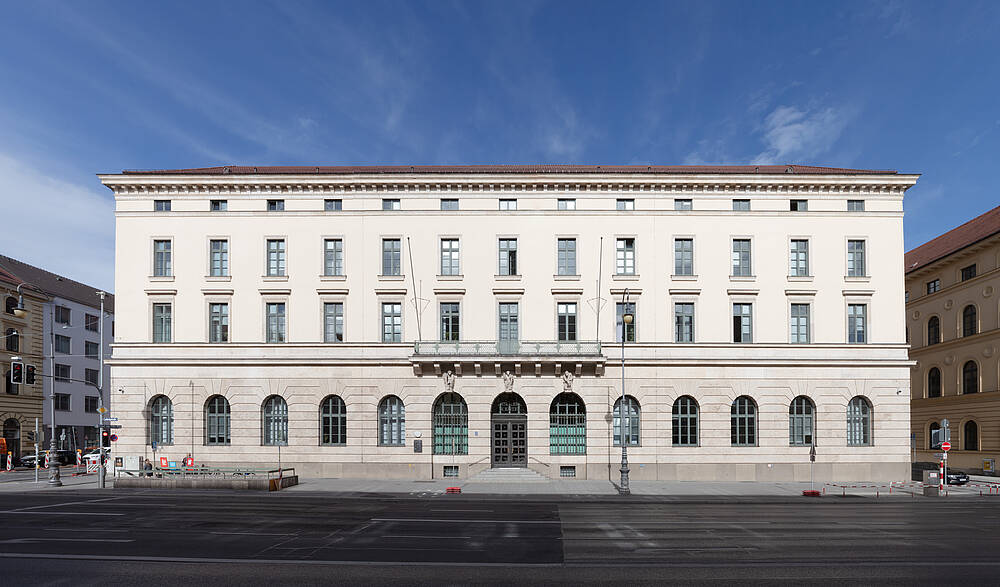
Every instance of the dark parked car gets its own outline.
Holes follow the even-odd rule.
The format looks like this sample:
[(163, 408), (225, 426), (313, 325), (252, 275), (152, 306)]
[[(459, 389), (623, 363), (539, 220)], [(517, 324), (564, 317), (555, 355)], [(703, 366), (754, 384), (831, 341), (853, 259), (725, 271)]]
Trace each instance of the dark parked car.
[[(923, 481), (923, 471), (937, 471), (940, 467), (939, 463), (933, 462), (917, 462), (912, 464), (912, 479), (915, 481)], [(947, 481), (949, 485), (963, 485), (969, 483), (969, 478), (966, 473), (949, 467), (947, 471)]]
[[(73, 451), (65, 450), (55, 450), (55, 455), (58, 460), (59, 465), (64, 465), (75, 464), (76, 460), (76, 456)], [(25, 455), (20, 458), (20, 465), (24, 467), (35, 467), (36, 454), (28, 454), (30, 455)], [(44, 460), (40, 465), (44, 466)], [(42, 453), (42, 457), (44, 458), (45, 453)]]
[(965, 473), (957, 470), (953, 470), (949, 468), (946, 475), (947, 477), (947, 484), (952, 485), (963, 485), (969, 483), (969, 476)]

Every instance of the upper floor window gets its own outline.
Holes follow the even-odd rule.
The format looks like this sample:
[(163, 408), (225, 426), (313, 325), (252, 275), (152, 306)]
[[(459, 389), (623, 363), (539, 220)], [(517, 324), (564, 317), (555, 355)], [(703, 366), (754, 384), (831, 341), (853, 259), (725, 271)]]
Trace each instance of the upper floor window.
[(576, 258), (576, 238), (560, 238), (557, 242), (557, 269), (558, 275), (577, 275)]
[(228, 211), (228, 200), (210, 200), (210, 211), (216, 212), (221, 211)]
[(266, 315), (266, 343), (282, 343), (286, 342), (286, 303), (278, 302), (276, 303), (267, 303), (265, 307)]
[(498, 240), (499, 262), (499, 275), (509, 276), (518, 275), (517, 254), (517, 238), (502, 238)]
[(154, 303), (152, 306), (152, 315), (153, 319), (152, 330), (152, 342), (157, 343), (170, 343), (172, 339), (172, 305), (168, 303)]
[(635, 238), (618, 238), (616, 248), (616, 274), (621, 275), (635, 275)]
[(689, 302), (684, 303), (675, 303), (674, 308), (675, 332), (675, 342), (680, 343), (689, 343), (694, 342), (694, 304)]
[(794, 199), (790, 201), (790, 211), (808, 211), (808, 200), (798, 200)]
[(976, 277), (977, 273), (977, 267), (976, 263), (961, 269), (961, 280), (963, 281), (971, 279)]
[(397, 211), (401, 209), (400, 200), (398, 199), (382, 199), (382, 210), (387, 211)]
[(790, 305), (790, 342), (794, 344), (804, 344), (810, 342), (810, 308), (809, 304), (801, 304), (795, 303)]
[[(636, 342), (636, 337), (637, 320), (636, 305), (634, 302), (625, 303), (616, 302), (616, 342), (622, 342), (623, 333), (625, 342)], [(629, 314), (633, 317), (631, 323), (624, 323), (624, 314)], [(623, 324), (625, 325), (623, 331)]]
[(91, 369), (87, 368), (85, 371), (85, 382), (96, 387), (98, 385), (99, 371), (96, 369)]
[(71, 337), (56, 334), (54, 337), (54, 352), (62, 354), (71, 354)]
[(228, 240), (220, 239), (214, 239), (210, 241), (210, 276), (229, 276), (228, 244)]
[(517, 210), (517, 199), (499, 199), (499, 205), (498, 207), (500, 211), (513, 211)]
[(449, 238), (440, 240), (441, 252), (441, 275), (448, 275), (453, 276), (461, 274), (460, 269), (460, 261), (459, 240), (454, 238)]
[(85, 396), (85, 413), (97, 413), (98, 409), (98, 396)]
[(214, 343), (221, 343), (228, 342), (229, 338), (229, 303), (209, 303), (209, 342)]
[(344, 264), (343, 239), (324, 239), (324, 275), (329, 276), (344, 276)]
[(689, 211), (693, 209), (693, 204), (691, 199), (674, 199), (675, 210), (685, 211)]
[(848, 304), (848, 343), (855, 344), (860, 344), (867, 343), (867, 304)]
[(749, 199), (733, 199), (732, 202), (732, 211), (750, 211), (751, 208)]
[(172, 276), (172, 244), (170, 240), (154, 240), (153, 244), (154, 248), (153, 276)]
[(557, 200), (557, 210), (576, 210), (576, 200), (567, 198), (561, 198)]
[(733, 303), (733, 343), (751, 343), (753, 338), (752, 304), (748, 303)]
[(58, 411), (71, 411), (71, 394), (61, 393), (55, 393), (54, 409)]
[(60, 306), (56, 305), (54, 309), (54, 319), (57, 324), (71, 325), (71, 308), (64, 306)]
[(940, 328), (940, 321), (937, 316), (933, 316), (928, 320), (927, 331), (927, 344), (930, 345), (936, 344), (941, 341)]
[(85, 341), (85, 356), (91, 359), (95, 359), (99, 358), (100, 350), (100, 346), (97, 342)]
[(330, 343), (343, 342), (344, 338), (344, 312), (343, 303), (334, 302), (332, 303), (324, 303), (324, 342)]
[(70, 365), (60, 364), (55, 364), (54, 377), (56, 381), (67, 382), (71, 382), (72, 376), (72, 370)]
[(855, 212), (861, 212), (865, 211), (865, 200), (847, 200), (847, 207), (848, 211)]
[(940, 371), (937, 367), (933, 367), (928, 371), (927, 384), (927, 397), (930, 398), (940, 397), (942, 395), (941, 382), (941, 375)]
[(441, 341), (460, 341), (460, 304), (456, 302), (440, 303)]
[(616, 210), (621, 211), (631, 211), (635, 209), (635, 199), (616, 199)]
[(855, 277), (863, 277), (867, 276), (865, 253), (865, 240), (848, 240), (847, 247), (847, 262), (848, 276)]
[(751, 239), (732, 239), (732, 276), (752, 276)]
[(440, 199), (440, 209), (444, 211), (452, 211), (459, 210), (459, 199)]
[(382, 303), (382, 342), (390, 343), (393, 342), (402, 342), (401, 329), (401, 303)]
[(154, 211), (159, 212), (164, 212), (171, 211), (171, 200), (154, 200)]
[(284, 239), (267, 239), (267, 276), (282, 276), (286, 275), (286, 248)]
[(382, 276), (397, 276), (401, 275), (401, 240), (396, 238), (382, 240)]
[(678, 238), (674, 240), (675, 264), (674, 275), (693, 275), (693, 239), (689, 238)]
[(95, 332), (99, 332), (99, 321), (98, 316), (89, 314), (85, 314), (85, 329), (89, 331)]
[(342, 211), (342, 199), (324, 199), (324, 211)]
[(962, 318), (962, 326), (963, 336), (969, 336), (977, 334), (978, 330), (977, 310), (976, 306), (970, 304), (963, 309)]
[(557, 303), (557, 341), (577, 341), (577, 303)]
[(272, 199), (274, 200), (267, 200), (267, 211), (285, 211), (285, 200)]
[(927, 294), (932, 294), (940, 290), (941, 286), (940, 283), (940, 279), (935, 279), (927, 282), (926, 287)]
[(976, 362), (970, 360), (963, 365), (962, 376), (963, 385), (962, 390), (962, 394), (977, 393), (979, 390), (978, 366)]
[(5, 347), (7, 351), (15, 353), (19, 352), (19, 348), (20, 336), (16, 329), (12, 328), (8, 328), (5, 332)]
[(790, 241), (790, 261), (789, 276), (809, 276), (809, 241), (804, 239), (794, 239)]

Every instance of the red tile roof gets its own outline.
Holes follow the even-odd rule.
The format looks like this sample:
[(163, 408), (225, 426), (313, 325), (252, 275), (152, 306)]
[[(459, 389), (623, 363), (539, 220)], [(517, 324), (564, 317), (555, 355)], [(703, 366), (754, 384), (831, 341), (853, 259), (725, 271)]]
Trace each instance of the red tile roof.
[(1000, 206), (991, 210), (913, 249), (905, 254), (904, 267), (905, 272), (909, 273), (945, 257), (973, 244), (1000, 232)]
[(898, 172), (894, 170), (869, 170), (793, 165), (744, 165), (728, 166), (694, 165), (672, 166), (650, 165), (546, 165), (435, 165), (361, 166), (227, 166), (200, 168), (160, 170), (124, 170), (122, 175), (236, 175), (309, 174), (349, 175), (356, 174), (555, 174), (581, 173), (616, 174), (801, 174), (824, 175), (892, 175)]

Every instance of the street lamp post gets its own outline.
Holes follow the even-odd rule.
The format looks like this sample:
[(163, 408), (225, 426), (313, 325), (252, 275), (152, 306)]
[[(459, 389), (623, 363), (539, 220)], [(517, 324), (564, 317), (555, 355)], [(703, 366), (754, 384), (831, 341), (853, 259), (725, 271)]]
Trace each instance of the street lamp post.
[(619, 417), (619, 424), (620, 439), (622, 450), (621, 465), (620, 469), (621, 475), (619, 491), (620, 495), (630, 495), (629, 480), (629, 470), (627, 451), (626, 424), (625, 414), (626, 410), (625, 391), (625, 344), (628, 326), (632, 324), (635, 316), (629, 311), (628, 298), (629, 292), (627, 288), (623, 291), (622, 326), (622, 338), (621, 357), (622, 361), (621, 372), (622, 378)]

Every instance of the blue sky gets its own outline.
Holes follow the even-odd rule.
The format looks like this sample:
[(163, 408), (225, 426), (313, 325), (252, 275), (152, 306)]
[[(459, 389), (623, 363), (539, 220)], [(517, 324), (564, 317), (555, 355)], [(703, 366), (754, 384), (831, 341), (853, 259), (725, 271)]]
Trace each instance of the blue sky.
[(101, 287), (113, 288), (113, 201), (93, 174), (124, 169), (189, 167), (223, 164), (562, 163), (792, 163), (891, 169), (924, 174), (906, 198), (906, 245), (909, 249), (999, 204), (994, 172), (1000, 160), (1000, 2), (689, 2), (685, 3), (491, 2), (199, 2), (5, 2), (0, 28), (0, 202), (7, 214), (41, 213), (34, 221), (8, 221), (0, 232), (0, 252)]

